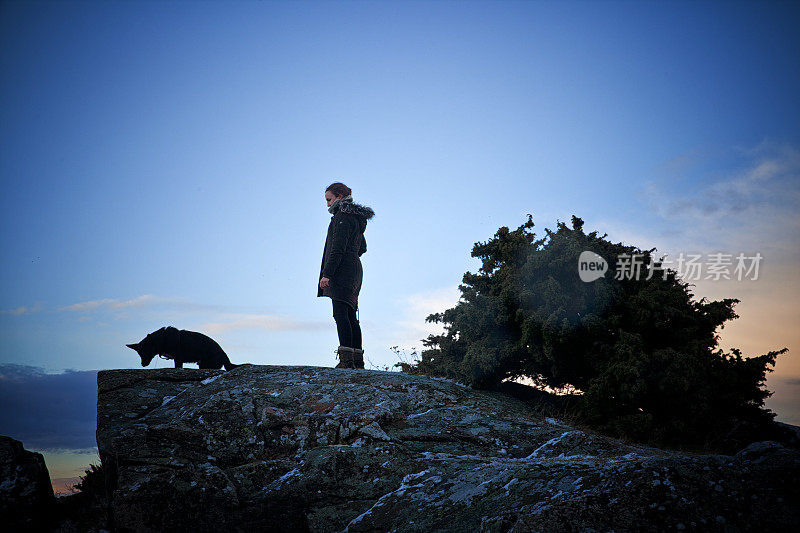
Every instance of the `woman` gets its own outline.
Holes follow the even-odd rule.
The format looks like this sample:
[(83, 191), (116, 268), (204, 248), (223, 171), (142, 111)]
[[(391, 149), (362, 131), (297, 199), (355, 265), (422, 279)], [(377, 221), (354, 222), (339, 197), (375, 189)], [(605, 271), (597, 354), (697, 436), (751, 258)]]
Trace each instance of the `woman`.
[(329, 212), (333, 215), (329, 225), (324, 249), (317, 296), (326, 296), (332, 299), (333, 315), (337, 328), (339, 343), (337, 353), (339, 361), (335, 368), (364, 368), (361, 330), (356, 313), (358, 309), (358, 296), (361, 288), (363, 272), (360, 257), (367, 249), (363, 234), (368, 220), (374, 216), (374, 211), (370, 208), (352, 202), (351, 189), (342, 183), (337, 182), (330, 185), (324, 193)]

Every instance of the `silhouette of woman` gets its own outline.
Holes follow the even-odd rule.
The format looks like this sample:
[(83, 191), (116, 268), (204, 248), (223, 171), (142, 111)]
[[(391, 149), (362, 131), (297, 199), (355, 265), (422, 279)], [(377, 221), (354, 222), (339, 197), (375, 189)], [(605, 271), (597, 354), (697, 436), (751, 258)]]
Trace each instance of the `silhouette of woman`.
[(336, 182), (326, 188), (325, 197), (329, 212), (333, 215), (329, 224), (323, 255), (317, 294), (318, 297), (326, 296), (332, 298), (333, 316), (336, 324), (339, 341), (337, 352), (339, 362), (335, 368), (364, 368), (362, 337), (357, 313), (358, 309), (358, 298), (362, 283), (363, 272), (360, 257), (367, 249), (364, 233), (368, 220), (374, 216), (374, 211), (370, 208), (354, 203), (351, 194), (351, 189), (342, 183)]

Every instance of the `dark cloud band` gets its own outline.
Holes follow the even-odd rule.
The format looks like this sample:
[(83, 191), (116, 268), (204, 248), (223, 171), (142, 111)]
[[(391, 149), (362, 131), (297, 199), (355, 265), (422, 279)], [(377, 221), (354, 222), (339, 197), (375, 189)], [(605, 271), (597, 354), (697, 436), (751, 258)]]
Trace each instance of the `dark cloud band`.
[(68, 371), (58, 374), (48, 374), (38, 367), (15, 365), (0, 365), (0, 434), (10, 436), (23, 442), (26, 447), (41, 450), (83, 450), (95, 447), (97, 385), (96, 380), (97, 371)]

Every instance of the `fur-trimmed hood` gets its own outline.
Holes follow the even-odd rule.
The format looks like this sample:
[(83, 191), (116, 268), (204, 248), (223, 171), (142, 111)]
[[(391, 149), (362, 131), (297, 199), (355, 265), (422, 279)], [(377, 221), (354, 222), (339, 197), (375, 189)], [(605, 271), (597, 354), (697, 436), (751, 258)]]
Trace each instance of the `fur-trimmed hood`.
[(343, 199), (339, 205), (340, 210), (345, 213), (350, 213), (368, 220), (374, 217), (374, 212), (372, 208), (355, 203), (351, 200)]
[(366, 229), (367, 221), (374, 217), (375, 214), (372, 208), (358, 204), (353, 202), (351, 197), (348, 196), (339, 200), (333, 206), (332, 204), (334, 214), (339, 211), (350, 214), (355, 215), (359, 220), (360, 227), (362, 232)]

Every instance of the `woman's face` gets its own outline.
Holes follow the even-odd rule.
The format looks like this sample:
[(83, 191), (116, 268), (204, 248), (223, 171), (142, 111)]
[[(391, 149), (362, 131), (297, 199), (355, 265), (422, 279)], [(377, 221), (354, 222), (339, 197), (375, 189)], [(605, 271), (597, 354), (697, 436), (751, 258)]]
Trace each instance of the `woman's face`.
[(325, 192), (325, 196), (326, 202), (328, 207), (332, 206), (331, 205), (335, 200), (343, 198), (343, 196), (341, 195), (334, 195), (331, 191), (327, 191)]

